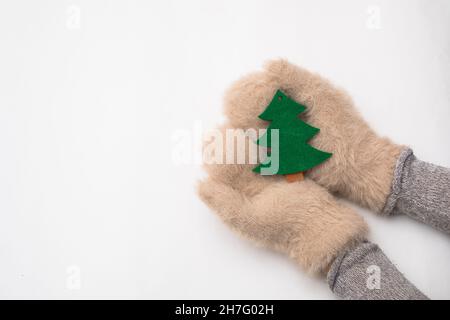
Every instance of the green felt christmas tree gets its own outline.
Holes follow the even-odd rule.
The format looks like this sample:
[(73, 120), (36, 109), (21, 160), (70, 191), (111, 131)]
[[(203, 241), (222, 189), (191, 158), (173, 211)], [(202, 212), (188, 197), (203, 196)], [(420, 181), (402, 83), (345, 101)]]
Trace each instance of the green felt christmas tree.
[[(271, 156), (274, 152), (273, 148), (277, 147), (272, 145), (272, 139), (273, 131), (270, 129), (277, 129), (278, 136), (278, 171), (274, 174), (285, 175), (288, 181), (295, 181), (303, 179), (303, 172), (323, 162), (331, 157), (331, 153), (324, 152), (314, 148), (307, 143), (310, 139), (318, 133), (320, 129), (310, 126), (299, 118), (299, 114), (305, 111), (306, 107), (289, 98), (282, 91), (278, 90), (270, 103), (263, 113), (259, 115), (260, 119), (271, 122), (267, 129), (266, 133), (257, 140), (258, 145), (269, 148)], [(254, 172), (261, 173), (261, 169), (270, 167), (273, 159), (268, 158), (268, 161), (262, 163), (253, 169)]]

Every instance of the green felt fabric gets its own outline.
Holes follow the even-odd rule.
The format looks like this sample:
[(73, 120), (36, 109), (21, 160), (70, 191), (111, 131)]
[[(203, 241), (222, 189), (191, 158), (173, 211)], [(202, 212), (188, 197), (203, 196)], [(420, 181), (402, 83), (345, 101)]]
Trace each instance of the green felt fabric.
[[(271, 121), (266, 133), (257, 140), (258, 145), (272, 149), (276, 147), (272, 145), (272, 129), (278, 129), (279, 139), (279, 168), (276, 174), (285, 175), (305, 171), (321, 163), (331, 157), (331, 153), (325, 152), (314, 148), (306, 143), (321, 130), (311, 126), (300, 119), (299, 114), (305, 111), (306, 107), (289, 98), (282, 91), (278, 90), (269, 105), (259, 116), (262, 120)], [(254, 172), (261, 173), (261, 168), (267, 168), (271, 165), (270, 160), (262, 163), (253, 169)]]

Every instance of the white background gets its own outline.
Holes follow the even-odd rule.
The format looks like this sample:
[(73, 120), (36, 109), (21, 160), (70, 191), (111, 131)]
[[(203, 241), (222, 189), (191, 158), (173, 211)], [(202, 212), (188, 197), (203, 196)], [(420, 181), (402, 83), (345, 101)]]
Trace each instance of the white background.
[[(305, 275), (293, 262), (281, 255), (259, 248), (235, 236), (197, 199), (194, 183), (204, 174), (197, 163), (177, 165), (172, 159), (174, 133), (184, 130), (193, 136), (197, 124), (209, 130), (222, 120), (222, 95), (228, 85), (243, 74), (259, 68), (266, 59), (282, 57), (322, 74), (349, 91), (363, 115), (379, 133), (412, 147), (421, 159), (450, 167), (450, 0), (256, 1), (75, 1), (31, 1), (2, 1), (0, 5), (0, 298), (237, 298), (335, 299), (323, 280)], [(404, 217), (382, 218), (358, 208), (371, 225), (371, 240), (378, 243), (409, 279), (432, 298), (450, 298), (450, 237)]]

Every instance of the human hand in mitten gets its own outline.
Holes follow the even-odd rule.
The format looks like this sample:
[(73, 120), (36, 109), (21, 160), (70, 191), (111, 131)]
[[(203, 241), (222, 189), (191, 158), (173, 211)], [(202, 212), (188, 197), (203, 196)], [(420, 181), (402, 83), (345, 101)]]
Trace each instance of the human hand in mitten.
[(306, 111), (299, 116), (309, 124), (322, 130), (308, 143), (315, 148), (333, 153), (331, 158), (307, 172), (307, 176), (333, 193), (340, 195), (377, 212), (385, 214), (403, 213), (446, 232), (450, 232), (450, 170), (417, 160), (409, 149), (395, 144), (388, 139), (379, 137), (368, 125), (356, 110), (350, 97), (343, 91), (337, 88), (325, 79), (304, 69), (283, 60), (276, 60), (268, 63), (263, 71), (255, 72), (237, 81), (225, 95), (225, 112), (232, 126), (243, 129), (254, 128), (267, 128), (268, 123), (258, 118), (279, 88), (291, 98), (307, 107)]
[[(427, 298), (403, 277), (376, 245), (366, 242), (367, 225), (360, 216), (351, 209), (337, 202), (325, 189), (309, 179), (289, 184), (282, 176), (262, 176), (253, 172), (254, 164), (249, 164), (249, 151), (254, 143), (244, 132), (228, 128), (230, 134), (226, 134), (224, 128), (220, 132), (220, 139), (215, 135), (217, 144), (213, 148), (207, 143), (208, 149), (217, 151), (211, 158), (218, 162), (205, 165), (208, 177), (199, 183), (199, 196), (228, 225), (243, 236), (252, 240), (258, 244), (287, 254), (306, 270), (312, 273), (328, 274), (328, 282), (331, 288), (338, 296), (348, 299), (422, 299)], [(383, 273), (382, 282), (383, 290), (373, 290), (367, 286), (367, 268), (372, 265), (379, 265)], [(238, 160), (244, 158), (244, 164), (237, 164)], [(233, 139), (233, 143), (228, 144), (226, 139)], [(230, 163), (219, 164), (227, 159)]]
[[(308, 179), (297, 183), (290, 183), (279, 176), (262, 176), (252, 171), (253, 165), (247, 163), (237, 164), (239, 152), (248, 160), (253, 141), (242, 131), (229, 128), (220, 130), (222, 145), (215, 145), (216, 150), (222, 150), (223, 160), (232, 159), (234, 163), (222, 164), (215, 163), (204, 165), (209, 177), (199, 184), (199, 195), (206, 204), (219, 215), (221, 219), (233, 229), (261, 245), (286, 253), (293, 258), (305, 269), (313, 273), (322, 273), (341, 252), (354, 243), (365, 239), (367, 227), (362, 218), (351, 209), (340, 204), (322, 187)], [(233, 133), (237, 140), (245, 143), (235, 143), (235, 148), (227, 147), (227, 139), (232, 139)]]

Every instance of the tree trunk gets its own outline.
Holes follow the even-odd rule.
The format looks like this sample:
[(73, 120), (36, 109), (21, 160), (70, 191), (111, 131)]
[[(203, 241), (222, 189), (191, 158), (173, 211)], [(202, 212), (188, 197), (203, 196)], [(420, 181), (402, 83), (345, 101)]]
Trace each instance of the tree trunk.
[(304, 176), (303, 172), (299, 172), (297, 173), (285, 175), (286, 180), (291, 183), (293, 182), (300, 181), (304, 180)]

